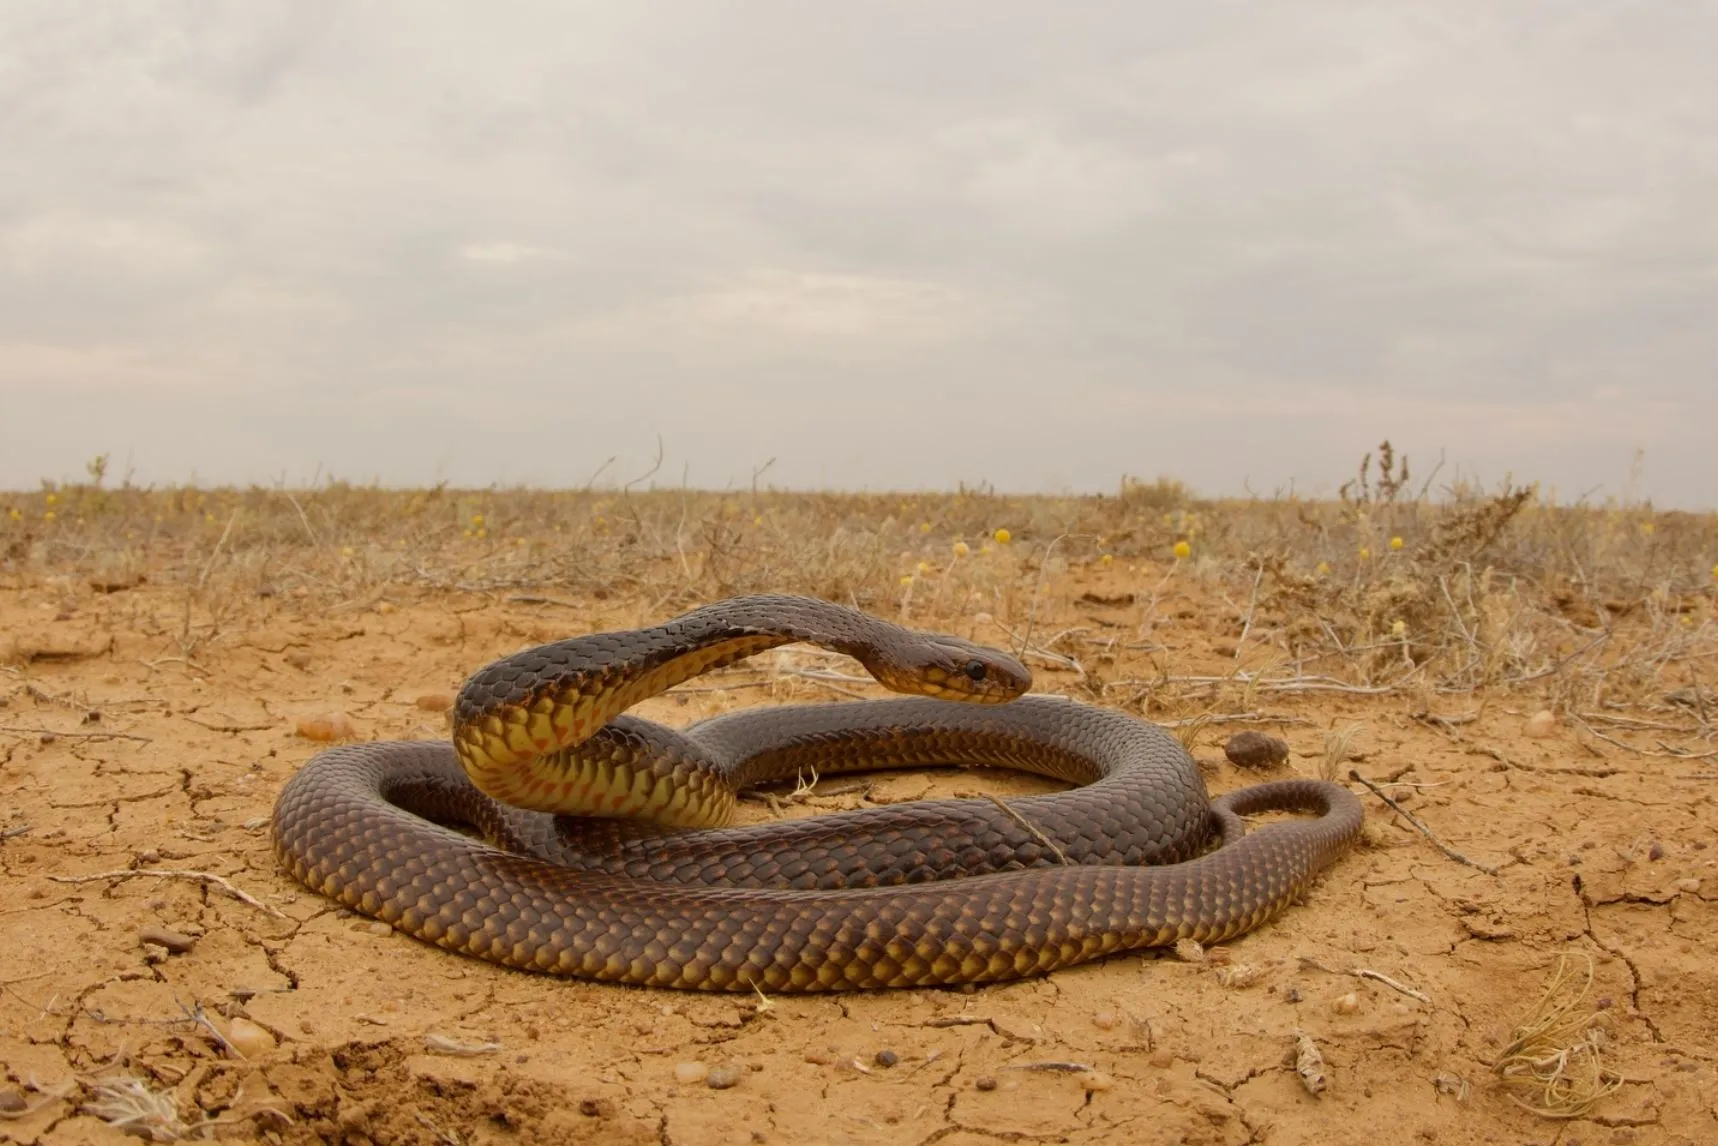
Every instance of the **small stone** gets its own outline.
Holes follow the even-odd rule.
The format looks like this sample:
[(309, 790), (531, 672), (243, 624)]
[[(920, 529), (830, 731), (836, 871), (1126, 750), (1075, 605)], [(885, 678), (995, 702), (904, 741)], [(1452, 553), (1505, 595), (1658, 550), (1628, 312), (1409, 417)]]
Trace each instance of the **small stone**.
[(164, 927), (152, 925), (141, 928), (138, 933), (139, 943), (156, 945), (173, 954), (183, 954), (189, 952), (195, 946), (198, 937), (190, 935)]
[(996, 1090), (997, 1086), (997, 1082), (995, 1078), (988, 1076), (981, 1076), (975, 1080), (974, 1086), (978, 1091), (988, 1092)]
[(1109, 1091), (1116, 1084), (1111, 1076), (1101, 1071), (1092, 1070), (1081, 1075), (1081, 1084), (1084, 1090), (1090, 1093)]
[(1536, 712), (1526, 721), (1522, 731), (1523, 736), (1536, 739), (1548, 737), (1554, 734), (1556, 730), (1556, 717), (1551, 711), (1542, 709)]
[(24, 1111), (27, 1106), (27, 1102), (21, 1090), (15, 1085), (0, 1086), (0, 1113), (18, 1113)]
[(674, 1075), (677, 1081), (686, 1084), (690, 1084), (705, 1080), (711, 1071), (707, 1064), (697, 1061), (687, 1061), (676, 1064), (674, 1068)]
[(287, 651), (281, 659), (290, 666), (307, 672), (311, 665), (311, 657), (308, 651), (300, 649), (294, 649)]
[(604, 1098), (588, 1098), (580, 1100), (577, 1108), (582, 1116), (593, 1118), (609, 1118), (615, 1115), (617, 1108), (612, 1099)]
[(422, 694), (416, 698), (415, 703), (416, 707), (422, 710), (432, 712), (447, 712), (453, 706), (454, 698), (451, 694), (439, 692)]
[(709, 1070), (705, 1079), (706, 1085), (712, 1089), (722, 1090), (734, 1087), (741, 1081), (742, 1073), (740, 1069), (730, 1065), (721, 1065)]
[(1654, 840), (1650, 845), (1647, 853), (1649, 861), (1656, 861), (1662, 859), (1666, 853), (1664, 846), (1660, 841)]
[(878, 1065), (886, 1068), (895, 1066), (899, 1061), (899, 1055), (891, 1049), (886, 1048), (875, 1053), (874, 1060)]
[(160, 861), (160, 853), (155, 849), (146, 849), (135, 853), (136, 862), (140, 865), (152, 864)]
[(375, 612), (382, 615), (386, 615), (394, 613), (397, 607), (390, 601), (382, 600), (375, 605)]
[(225, 1036), (232, 1049), (247, 1059), (254, 1059), (275, 1049), (276, 1041), (271, 1032), (248, 1019), (241, 1017), (235, 1017), (229, 1021)]
[(394, 931), (388, 923), (381, 921), (369, 921), (363, 925), (363, 930), (370, 934), (379, 938), (390, 936)]
[(306, 739), (322, 742), (329, 742), (352, 739), (356, 736), (355, 727), (348, 716), (342, 711), (299, 719), (296, 726), (297, 734)]
[(1260, 770), (1286, 763), (1289, 757), (1289, 747), (1285, 740), (1255, 731), (1243, 731), (1232, 736), (1224, 746), (1225, 756), (1238, 767)]
[(828, 1065), (834, 1061), (834, 1053), (827, 1051), (811, 1048), (804, 1051), (803, 1058), (805, 1062), (818, 1065)]
[(1148, 1061), (1154, 1067), (1160, 1069), (1166, 1069), (1174, 1065), (1175, 1055), (1166, 1049), (1157, 1049), (1150, 1054)]
[(1356, 993), (1350, 992), (1334, 999), (1331, 1005), (1336, 1014), (1351, 1015), (1357, 1012), (1360, 1006), (1359, 999)]
[(1692, 877), (1676, 880), (1672, 886), (1679, 892), (1698, 893), (1702, 885), (1701, 879)]
[(1120, 1018), (1115, 1011), (1106, 1009), (1096, 1012), (1092, 1017), (1093, 1025), (1099, 1029), (1107, 1031), (1115, 1028), (1120, 1022)]

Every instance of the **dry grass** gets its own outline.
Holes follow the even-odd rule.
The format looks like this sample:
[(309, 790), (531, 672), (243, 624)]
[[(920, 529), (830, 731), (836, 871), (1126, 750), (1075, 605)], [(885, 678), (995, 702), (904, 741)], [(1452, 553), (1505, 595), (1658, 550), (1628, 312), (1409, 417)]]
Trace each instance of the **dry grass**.
[[(459, 592), (532, 597), (548, 608), (565, 598), (640, 600), (639, 623), (724, 595), (765, 590), (814, 594), (922, 625), (955, 626), (990, 619), (1029, 662), (1074, 671), (1094, 698), (1155, 712), (1245, 711), (1279, 694), (1338, 691), (1416, 696), (1422, 710), (1441, 697), (1527, 692), (1598, 739), (1615, 734), (1606, 716), (1620, 705), (1650, 710), (1664, 727), (1660, 754), (1701, 756), (1711, 750), (1711, 694), (1700, 675), (1718, 649), (1713, 613), (1718, 514), (1655, 513), (1649, 505), (1554, 506), (1530, 488), (1414, 490), (1387, 446), (1336, 501), (1200, 499), (1175, 482), (1125, 480), (1115, 497), (1008, 497), (983, 489), (905, 495), (673, 490), (385, 489), (331, 481), (309, 490), (110, 486), (99, 458), (89, 481), (0, 497), (0, 577), (19, 583), (123, 585), (145, 576), (183, 591), (175, 639), (187, 659), (260, 594), (332, 611), (367, 608), (390, 596)], [(1212, 625), (1234, 639), (1231, 669), (1201, 676), (1173, 663), (1151, 639), (1188, 581), (1230, 603)], [(1045, 577), (1076, 564), (1110, 571), (1138, 621), (1123, 633), (1046, 624)], [(1152, 679), (1106, 680), (1102, 665), (1117, 645), (1151, 652), (1159, 672)]]
[(1576, 972), (1577, 957), (1560, 954), (1543, 995), (1516, 1029), (1493, 1067), (1512, 1099), (1525, 1108), (1544, 1117), (1566, 1119), (1582, 1117), (1602, 1098), (1620, 1088), (1624, 1079), (1604, 1062), (1605, 1032), (1596, 1023), (1602, 1012), (1582, 1008), (1594, 982), (1592, 958), (1583, 954), (1584, 972)]

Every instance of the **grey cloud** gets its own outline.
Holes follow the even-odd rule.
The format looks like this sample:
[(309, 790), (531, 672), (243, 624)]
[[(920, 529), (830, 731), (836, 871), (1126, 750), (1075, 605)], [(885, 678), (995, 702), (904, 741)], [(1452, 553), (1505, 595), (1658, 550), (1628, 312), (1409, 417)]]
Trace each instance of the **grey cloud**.
[(1568, 492), (1621, 485), (1636, 447), (1646, 448), (1648, 488), (1663, 503), (1712, 504), (1718, 468), (1700, 433), (1718, 411), (1718, 87), (1705, 58), (1718, 18), (1700, 5), (1640, 10), (1544, 3), (1405, 5), (912, 5), (662, 4), (632, 5), (267, 5), (7, 6), (0, 23), (0, 487), (76, 472), (89, 452), (130, 453), (147, 479), (252, 480), (325, 471), (395, 481), (580, 481), (610, 453), (641, 470), (661, 433), (695, 482), (738, 481), (769, 456), (779, 481), (910, 487), (990, 478), (1006, 488), (1109, 488), (1122, 471), (1177, 474), (1210, 491), (1333, 484), (1384, 433), (1485, 476), (1542, 477)]

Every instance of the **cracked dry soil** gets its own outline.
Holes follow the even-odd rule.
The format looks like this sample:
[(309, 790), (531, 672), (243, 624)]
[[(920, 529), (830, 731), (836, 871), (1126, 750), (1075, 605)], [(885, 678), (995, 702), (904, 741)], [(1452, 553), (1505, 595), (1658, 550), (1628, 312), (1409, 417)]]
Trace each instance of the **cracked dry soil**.
[[(1278, 771), (1316, 772), (1328, 729), (1360, 723), (1353, 765), (1494, 875), (1452, 862), (1369, 793), (1367, 840), (1286, 915), (1201, 962), (1165, 953), (1131, 954), (1036, 980), (979, 989), (775, 999), (699, 996), (550, 980), (458, 958), (341, 911), (289, 881), (271, 858), (267, 821), (279, 785), (321, 746), (295, 733), (300, 718), (346, 712), (362, 738), (440, 738), (444, 717), (418, 700), (451, 693), (470, 670), (521, 645), (646, 621), (647, 602), (584, 601), (533, 607), (478, 595), (409, 597), (331, 610), (289, 600), (257, 600), (185, 651), (183, 593), (144, 586), (110, 594), (66, 586), (0, 592), (0, 627), (24, 651), (0, 677), (0, 1139), (28, 1144), (135, 1140), (86, 1110), (92, 1080), (125, 1074), (173, 1100), (176, 1120), (196, 1134), (274, 1142), (591, 1143), (1303, 1143), (1706, 1143), (1718, 1141), (1718, 977), (1709, 946), (1718, 929), (1718, 824), (1708, 763), (1643, 757), (1560, 730), (1524, 739), (1529, 697), (1492, 699), (1473, 722), (1441, 728), (1413, 719), (1403, 699), (1326, 694), (1267, 698), (1261, 720), (1206, 727), (1194, 745), (1214, 792), (1253, 782), (1221, 758), (1222, 739), (1247, 726), (1282, 734), (1294, 754)], [(1585, 1118), (1553, 1123), (1518, 1109), (1494, 1083), (1488, 1065), (1564, 950), (1592, 955), (1609, 1061), (1627, 1081)], [(679, 724), (736, 706), (829, 698), (817, 683), (774, 671), (808, 654), (787, 649), (644, 705), (641, 714)], [(1031, 778), (964, 774), (884, 776), (869, 790), (806, 800), (788, 815), (931, 794), (1045, 790)], [(1100, 573), (1075, 571), (1046, 586), (1039, 623), (1127, 624), (1126, 611), (1078, 601), (1082, 589), (1113, 590)], [(1182, 661), (1222, 666), (1196, 598), (1186, 620), (1156, 631)], [(1329, 1090), (1310, 1096), (1292, 1068), (1296, 1031), (1309, 1033), (1326, 1058)], [(1038, 668), (1036, 689), (1082, 695), (1075, 674)], [(248, 905), (210, 883), (146, 872), (211, 872), (257, 899)], [(195, 940), (183, 953), (139, 939), (151, 927)], [(1120, 654), (1112, 675), (1151, 677), (1150, 663)], [(1363, 967), (1415, 989), (1427, 1002), (1350, 972)], [(216, 1031), (250, 1047), (246, 1058), (223, 1049)], [(693, 1062), (737, 1082), (717, 1090)], [(779, 813), (748, 801), (751, 819)]]

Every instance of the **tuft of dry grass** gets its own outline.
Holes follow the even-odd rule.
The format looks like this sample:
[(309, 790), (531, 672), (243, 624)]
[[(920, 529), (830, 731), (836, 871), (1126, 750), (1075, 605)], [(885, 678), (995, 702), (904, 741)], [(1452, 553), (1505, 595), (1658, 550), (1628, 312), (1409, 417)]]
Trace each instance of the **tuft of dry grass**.
[[(1593, 985), (1594, 971), (1591, 956), (1560, 954), (1544, 992), (1515, 1030), (1493, 1067), (1511, 1099), (1526, 1109), (1547, 1118), (1569, 1119), (1583, 1116), (1603, 1098), (1619, 1089), (1624, 1079), (1604, 1062), (1605, 1035), (1603, 1028), (1594, 1024), (1602, 1012), (1582, 1008)], [(1584, 971), (1576, 971), (1577, 963), (1584, 961)]]
[(150, 1090), (140, 1079), (128, 1076), (116, 1076), (93, 1080), (87, 1084), (91, 1096), (80, 1109), (121, 1130), (157, 1142), (173, 1142), (185, 1138), (191, 1130), (180, 1120), (176, 1101), (171, 1093)]

